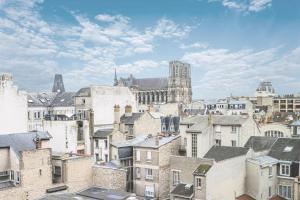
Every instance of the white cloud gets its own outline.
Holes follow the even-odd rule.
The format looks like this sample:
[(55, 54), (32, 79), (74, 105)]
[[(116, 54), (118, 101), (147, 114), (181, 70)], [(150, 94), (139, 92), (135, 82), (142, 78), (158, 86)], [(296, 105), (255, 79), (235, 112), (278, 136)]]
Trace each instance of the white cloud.
[(181, 44), (180, 47), (182, 49), (194, 49), (198, 48), (200, 49), (204, 49), (208, 48), (208, 45), (204, 43), (196, 42), (195, 43), (187, 44)]
[[(87, 84), (99, 81), (104, 75), (113, 74), (114, 67), (119, 67), (123, 73), (136, 72), (144, 69), (150, 66), (154, 67), (159, 65), (154, 61), (147, 60), (139, 60), (126, 64), (115, 64), (121, 59), (139, 54), (152, 53), (156, 45), (156, 39), (160, 38), (165, 40), (177, 38), (181, 38), (188, 34), (190, 30), (189, 26), (176, 24), (173, 20), (165, 18), (158, 20), (155, 26), (142, 29), (138, 29), (131, 24), (131, 19), (125, 16), (119, 15), (100, 14), (91, 19), (76, 13), (70, 12), (78, 23), (75, 25), (49, 23), (43, 19), (39, 12), (43, 2), (42, 0), (15, 0), (5, 1), (1, 0), (0, 13), (0, 72), (7, 71), (13, 73), (16, 78), (26, 86), (32, 89), (47, 88), (51, 84), (50, 80), (55, 72), (66, 73), (66, 82), (78, 87), (85, 86), (80, 84)], [(34, 78), (28, 81), (28, 74)]]
[(272, 0), (246, 0), (248, 1), (242, 0), (208, 0), (209, 3), (217, 2), (221, 2), (223, 6), (232, 10), (234, 10), (247, 13), (252, 12), (258, 12), (263, 10), (271, 6), (272, 4)]
[(197, 78), (194, 88), (197, 90), (203, 95), (207, 97), (220, 96), (218, 97), (229, 95), (233, 92), (237, 95), (249, 95), (253, 94), (258, 82), (262, 80), (270, 80), (275, 82), (279, 82), (283, 85), (293, 84), (299, 85), (300, 81), (297, 77), (297, 74), (300, 74), (300, 60), (298, 59), (300, 55), (300, 47), (283, 54), (280, 52), (281, 48), (273, 48), (260, 51), (255, 51), (251, 49), (245, 49), (237, 51), (231, 51), (227, 49), (210, 49), (199, 51), (186, 53), (182, 59), (202, 71), (203, 75)]

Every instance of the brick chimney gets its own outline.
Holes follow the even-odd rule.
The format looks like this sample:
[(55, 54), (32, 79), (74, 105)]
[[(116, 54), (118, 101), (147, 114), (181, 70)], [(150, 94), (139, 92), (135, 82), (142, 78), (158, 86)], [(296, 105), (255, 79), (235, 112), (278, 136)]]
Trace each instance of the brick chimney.
[(120, 106), (118, 105), (114, 105), (114, 124), (119, 124), (120, 122)]
[(125, 108), (125, 116), (127, 117), (131, 117), (132, 115), (132, 106), (130, 105), (126, 105)]

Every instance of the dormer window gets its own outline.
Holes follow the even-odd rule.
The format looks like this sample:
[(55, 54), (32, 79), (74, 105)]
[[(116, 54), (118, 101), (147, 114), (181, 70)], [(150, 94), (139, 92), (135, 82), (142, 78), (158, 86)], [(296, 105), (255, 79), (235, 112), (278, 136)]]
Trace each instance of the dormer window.
[(285, 176), (290, 176), (290, 165), (288, 164), (280, 164), (280, 175)]

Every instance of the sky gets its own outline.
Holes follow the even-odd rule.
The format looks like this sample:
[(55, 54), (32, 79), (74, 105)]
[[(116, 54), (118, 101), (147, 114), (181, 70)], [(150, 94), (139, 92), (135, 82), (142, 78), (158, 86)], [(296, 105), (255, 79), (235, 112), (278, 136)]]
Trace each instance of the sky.
[(137, 78), (158, 77), (168, 77), (168, 62), (172, 60), (179, 60), (190, 63), (192, 68), (193, 99), (205, 99), (220, 98), (232, 95), (252, 96), (260, 81), (266, 80), (272, 82), (275, 89), (278, 94), (300, 93), (300, 0), (153, 0), (149, 1), (133, 0), (0, 0), (0, 73), (11, 73), (16, 84), (21, 89), (29, 91), (51, 91), (55, 72), (63, 74), (66, 89), (71, 92), (90, 85), (113, 85), (115, 68), (119, 77), (126, 77), (132, 74)]

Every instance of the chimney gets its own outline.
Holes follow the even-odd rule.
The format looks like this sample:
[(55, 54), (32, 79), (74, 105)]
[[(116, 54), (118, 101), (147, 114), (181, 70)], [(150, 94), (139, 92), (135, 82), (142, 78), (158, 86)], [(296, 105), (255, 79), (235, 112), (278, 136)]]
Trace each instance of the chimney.
[(55, 74), (54, 82), (52, 90), (52, 92), (55, 92), (60, 93), (65, 92), (64, 84), (63, 82), (63, 78), (61, 74)]
[(126, 105), (125, 108), (125, 116), (127, 117), (131, 117), (132, 115), (132, 106), (130, 105)]
[(114, 123), (115, 129), (119, 130), (120, 118), (120, 106), (119, 105), (115, 105), (114, 108)]
[(160, 137), (158, 132), (155, 138), (155, 145), (158, 146), (159, 146), (159, 141)]

